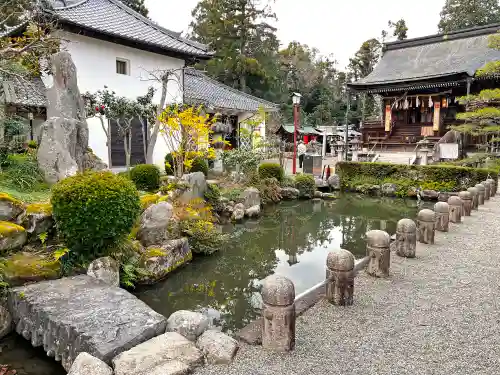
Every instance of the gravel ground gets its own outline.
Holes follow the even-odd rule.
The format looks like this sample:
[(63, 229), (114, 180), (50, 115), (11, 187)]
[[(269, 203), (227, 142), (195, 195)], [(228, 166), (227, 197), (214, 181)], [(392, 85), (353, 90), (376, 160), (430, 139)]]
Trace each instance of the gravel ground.
[(288, 355), (265, 351), (260, 347), (242, 346), (234, 362), (228, 366), (208, 366), (196, 372), (197, 375), (262, 375), (389, 374), (500, 374), (500, 307), (497, 302), (500, 291), (500, 196), (496, 196), (460, 224), (450, 224), (450, 233), (436, 233), (436, 245), (418, 245), (416, 259), (402, 259), (391, 253), (391, 277), (385, 280), (368, 278), (363, 272), (356, 278), (354, 306), (345, 308), (335, 307), (322, 301), (297, 319), (296, 350)]

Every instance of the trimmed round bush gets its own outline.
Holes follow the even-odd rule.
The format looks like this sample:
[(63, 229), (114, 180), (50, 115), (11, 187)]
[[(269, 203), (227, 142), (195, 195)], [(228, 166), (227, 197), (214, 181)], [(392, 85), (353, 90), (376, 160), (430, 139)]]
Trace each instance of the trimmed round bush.
[(299, 191), (299, 197), (302, 198), (307, 198), (311, 199), (314, 197), (314, 193), (316, 189), (316, 186), (314, 178), (312, 176), (304, 174), (298, 174), (295, 178), (295, 186)]
[(279, 164), (275, 163), (263, 163), (258, 168), (259, 176), (261, 179), (276, 178), (280, 183), (284, 178), (284, 174), (285, 176), (284, 170)]
[(53, 216), (56, 222), (58, 232), (70, 250), (71, 254), (87, 260), (103, 255), (108, 248), (117, 244), (130, 233), (140, 212), (140, 202), (138, 192), (132, 181), (108, 171), (103, 172), (88, 172), (69, 177), (59, 182), (53, 187), (51, 201), (53, 212)]
[(159, 189), (160, 183), (160, 171), (158, 167), (154, 165), (150, 164), (140, 164), (131, 169), (130, 174), (130, 178), (136, 185), (139, 190), (152, 191)]
[(203, 172), (203, 173), (206, 177), (208, 174), (209, 167), (208, 166), (208, 162), (205, 160), (201, 158), (195, 158), (193, 161), (193, 163), (191, 169), (190, 168), (189, 173), (199, 172)]

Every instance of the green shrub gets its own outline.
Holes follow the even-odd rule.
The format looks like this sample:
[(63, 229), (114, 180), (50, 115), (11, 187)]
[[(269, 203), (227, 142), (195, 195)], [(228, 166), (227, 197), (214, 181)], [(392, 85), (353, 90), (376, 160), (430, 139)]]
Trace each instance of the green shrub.
[(221, 192), (219, 186), (215, 184), (208, 184), (207, 189), (207, 190), (204, 195), (204, 197), (207, 203), (215, 209), (219, 204), (219, 203), (221, 196)]
[(160, 171), (158, 167), (154, 165), (150, 164), (140, 164), (131, 169), (130, 174), (130, 179), (134, 182), (136, 186), (139, 190), (152, 191), (158, 190), (160, 185)]
[(314, 197), (314, 193), (316, 189), (315, 181), (313, 177), (309, 175), (303, 174), (298, 174), (295, 178), (295, 183), (296, 187), (299, 191), (299, 197), (302, 198), (310, 198), (310, 199)]
[(196, 254), (210, 255), (218, 251), (225, 246), (228, 240), (228, 235), (218, 231), (214, 224), (206, 220), (194, 219), (189, 219), (180, 221), (180, 228), (184, 235), (189, 236), (189, 242), (192, 252)]
[(117, 175), (125, 178), (130, 179), (130, 171), (124, 171), (117, 173)]
[(25, 154), (12, 154), (7, 157), (5, 170), (2, 180), (5, 185), (6, 185), (24, 192), (34, 191), (42, 188), (46, 188), (43, 175), (39, 169), (35, 153), (27, 153)]
[(188, 172), (191, 173), (198, 172), (202, 172), (206, 177), (208, 174), (209, 169), (208, 165), (208, 162), (205, 160), (201, 158), (195, 158), (193, 161), (192, 165)]
[(261, 180), (258, 186), (259, 191), (261, 200), (263, 204), (267, 204), (276, 203), (280, 202), (282, 198), (280, 190), (281, 190), (278, 180), (275, 178), (266, 178)]
[(165, 173), (168, 175), (174, 175), (173, 164), (174, 163), (172, 154), (171, 153), (167, 153), (165, 157)]
[(36, 141), (34, 140), (30, 140), (28, 143), (28, 148), (33, 149), (37, 149), (38, 147), (38, 145)]
[(283, 179), (280, 184), (282, 188), (288, 187), (295, 188), (295, 180), (293, 177), (285, 175)]
[(71, 254), (75, 254), (81, 258), (92, 259), (105, 253), (107, 249), (117, 244), (130, 233), (140, 212), (140, 202), (137, 190), (132, 181), (109, 172), (88, 172), (67, 178), (54, 185), (51, 201), (54, 216), (59, 234), (70, 249)]
[(284, 175), (285, 175), (284, 170), (279, 164), (275, 163), (263, 163), (258, 167), (259, 177), (262, 179), (270, 178), (274, 178), (279, 182), (283, 181)]

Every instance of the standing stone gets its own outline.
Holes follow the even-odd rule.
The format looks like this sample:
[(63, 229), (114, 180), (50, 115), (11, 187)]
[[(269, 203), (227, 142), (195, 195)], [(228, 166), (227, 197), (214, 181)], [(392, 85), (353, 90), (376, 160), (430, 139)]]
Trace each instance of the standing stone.
[(330, 252), (327, 257), (326, 286), (326, 297), (328, 301), (334, 305), (345, 306), (353, 305), (354, 282), (354, 271), (355, 259), (351, 252), (343, 249), (340, 249), (335, 251)]
[(118, 287), (120, 283), (119, 272), (119, 267), (116, 261), (110, 257), (103, 257), (92, 261), (88, 268), (87, 273), (90, 276), (102, 281), (107, 284), (113, 286)]
[(99, 359), (85, 352), (82, 352), (77, 356), (70, 369), (67, 375), (113, 375), (112, 369), (105, 363)]
[(295, 346), (295, 321), (296, 317), (295, 312), (295, 291), (294, 284), (288, 279), (284, 277), (276, 275), (269, 275), (263, 282), (262, 290), (263, 310), (263, 319), (264, 317), (262, 344), (264, 348), (284, 352), (293, 350)]
[(189, 186), (188, 190), (183, 193), (180, 199), (185, 202), (189, 202), (194, 199), (204, 199), (204, 195), (208, 188), (208, 184), (207, 184), (205, 175), (201, 172), (193, 172), (195, 173), (186, 174), (182, 176), (182, 180), (186, 182)]
[(245, 209), (248, 209), (255, 206), (259, 206), (261, 205), (260, 194), (258, 189), (253, 187), (252, 187), (245, 189), (245, 191), (240, 195), (239, 199), (243, 204)]
[(166, 332), (177, 332), (191, 341), (195, 341), (201, 335), (209, 328), (209, 318), (201, 313), (184, 310), (180, 310), (172, 314), (171, 314), (167, 321), (167, 325)]
[(416, 225), (414, 221), (410, 219), (402, 219), (397, 223), (396, 236), (396, 252), (398, 256), (409, 258), (414, 258), (416, 254)]
[(213, 330), (208, 330), (199, 337), (197, 341), (197, 347), (201, 350), (209, 364), (229, 364), (233, 359), (239, 348), (238, 341), (219, 331)]
[(390, 235), (384, 231), (378, 230), (373, 230), (366, 233), (367, 250), (367, 254), (370, 258), (366, 271), (369, 275), (377, 277), (389, 277), (390, 259)]
[(449, 213), (450, 221), (453, 223), (461, 223), (462, 210), (463, 202), (459, 197), (451, 196), (448, 201), (449, 207)]
[(479, 192), (477, 188), (476, 187), (473, 187), (466, 189), (471, 193), (472, 197), (472, 209), (477, 210), (478, 210), (478, 198)]
[(482, 184), (478, 184), (474, 186), (478, 191), (478, 205), (484, 205), (485, 197), (485, 186)]
[(341, 188), (340, 178), (337, 174), (333, 174), (328, 178), (327, 182), (329, 186), (332, 190), (340, 190)]
[(144, 246), (159, 245), (169, 239), (168, 228), (173, 212), (173, 206), (167, 202), (161, 202), (152, 205), (145, 210), (141, 216), (140, 221), (140, 225), (137, 237)]
[(490, 182), (486, 181), (481, 182), (481, 184), (485, 186), (485, 201), (489, 200), (490, 198), (491, 186)]
[(449, 207), (448, 203), (443, 202), (439, 202), (434, 205), (435, 217), (435, 229), (438, 231), (444, 232), (448, 232), (449, 228), (450, 207)]
[(0, 305), (0, 340), (12, 332), (14, 327), (13, 326), (13, 322), (12, 317), (9, 311), (4, 306)]
[(463, 210), (462, 212), (463, 216), (471, 216), (471, 214), (473, 203), (473, 198), (472, 194), (468, 191), (463, 191), (459, 193), (459, 198), (462, 200), (463, 206), (462, 205)]
[(496, 195), (496, 189), (497, 191), (496, 182), (494, 179), (488, 179), (485, 181), (490, 182), (490, 197), (492, 197)]
[(417, 238), (419, 242), (427, 244), (434, 244), (435, 230), (435, 213), (431, 210), (427, 209), (423, 209), (418, 213), (417, 220)]

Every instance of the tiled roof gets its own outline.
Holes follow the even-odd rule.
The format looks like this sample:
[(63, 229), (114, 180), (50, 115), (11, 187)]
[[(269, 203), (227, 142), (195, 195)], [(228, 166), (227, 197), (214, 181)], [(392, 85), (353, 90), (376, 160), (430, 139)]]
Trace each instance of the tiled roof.
[(200, 71), (191, 68), (185, 70), (184, 83), (184, 99), (187, 104), (194, 105), (205, 105), (210, 108), (217, 109), (228, 109), (246, 112), (256, 112), (261, 107), (268, 111), (277, 111), (279, 107), (275, 104), (270, 102), (256, 97), (225, 85), (209, 77)]
[(200, 58), (210, 58), (213, 54), (207, 46), (184, 38), (179, 35), (158, 25), (129, 8), (117, 0), (51, 0), (53, 7), (53, 11), (60, 22), (90, 30), (107, 35), (126, 39), (141, 44)]
[(0, 77), (0, 86), (5, 96), (5, 103), (18, 106), (33, 107), (37, 107), (41, 108), (47, 106), (46, 90), (45, 86), (40, 78), (24, 79), (14, 76), (12, 76), (7, 79), (2, 80)]
[(488, 47), (488, 37), (500, 29), (500, 25), (490, 25), (488, 26), (454, 32), (447, 35), (441, 34), (420, 38), (390, 43), (386, 45), (384, 54), (372, 73), (366, 77), (348, 85), (355, 88), (360, 87), (368, 88), (380, 85), (414, 82), (426, 79), (432, 79), (460, 74), (472, 77), (486, 62), (500, 60), (500, 51)]

